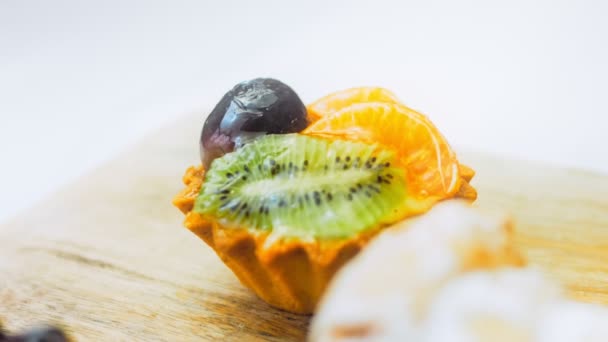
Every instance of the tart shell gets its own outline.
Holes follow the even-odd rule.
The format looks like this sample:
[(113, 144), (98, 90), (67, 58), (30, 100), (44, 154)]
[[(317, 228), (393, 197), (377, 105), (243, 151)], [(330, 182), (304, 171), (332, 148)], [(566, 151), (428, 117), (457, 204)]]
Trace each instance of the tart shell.
[[(173, 204), (186, 215), (184, 225), (212, 248), (220, 258), (233, 272), (242, 284), (254, 291), (259, 297), (272, 306), (295, 313), (306, 314), (313, 313), (330, 280), (339, 269), (359, 252), (374, 236), (383, 230), (381, 226), (342, 240), (314, 240), (306, 241), (298, 239), (276, 239), (267, 232), (256, 232), (246, 228), (231, 227), (227, 228), (215, 221), (206, 219), (193, 210), (195, 200), (198, 196), (204, 179), (204, 170), (202, 166), (193, 166), (188, 168), (182, 180), (186, 186), (173, 200)], [(468, 183), (475, 173), (467, 167), (462, 174), (462, 183), (456, 196), (473, 201), (477, 195), (475, 191)]]

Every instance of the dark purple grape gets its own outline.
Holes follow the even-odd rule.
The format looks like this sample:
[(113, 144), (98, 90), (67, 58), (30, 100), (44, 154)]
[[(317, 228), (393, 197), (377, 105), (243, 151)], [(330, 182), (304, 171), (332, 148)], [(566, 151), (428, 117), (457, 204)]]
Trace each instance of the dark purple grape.
[(208, 168), (213, 160), (239, 147), (261, 135), (268, 134), (280, 134), (301, 132), (308, 124), (306, 107), (296, 93), (287, 85), (277, 80), (269, 78), (258, 78), (237, 84), (234, 88), (227, 92), (209, 115), (203, 127), (200, 141), (201, 159), (204, 167)]

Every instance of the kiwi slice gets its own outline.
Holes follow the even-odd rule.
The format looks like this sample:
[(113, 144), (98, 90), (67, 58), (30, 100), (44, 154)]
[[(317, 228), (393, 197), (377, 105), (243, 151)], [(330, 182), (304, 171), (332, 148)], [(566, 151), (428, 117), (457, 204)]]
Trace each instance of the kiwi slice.
[(258, 231), (268, 231), (287, 237), (331, 239), (348, 237), (360, 232), (390, 223), (402, 217), (407, 195), (404, 169), (395, 166), (395, 153), (375, 145), (339, 140), (332, 141), (295, 134), (266, 135), (239, 149), (214, 160), (206, 174), (202, 189), (195, 202), (195, 211), (228, 227), (245, 228)]

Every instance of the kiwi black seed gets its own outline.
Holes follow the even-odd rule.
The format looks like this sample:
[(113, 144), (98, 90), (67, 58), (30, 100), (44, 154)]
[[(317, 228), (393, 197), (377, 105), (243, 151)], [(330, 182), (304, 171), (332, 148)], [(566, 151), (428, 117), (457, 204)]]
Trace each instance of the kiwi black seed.
[[(344, 238), (365, 230), (384, 225), (402, 217), (407, 203), (407, 187), (403, 170), (390, 165), (396, 165), (394, 152), (382, 149), (375, 145), (338, 140), (332, 141), (295, 134), (280, 134), (263, 136), (235, 151), (216, 159), (206, 174), (205, 182), (195, 203), (195, 211), (221, 222), (225, 226), (275, 232), (283, 236), (327, 238)], [(240, 169), (242, 176), (234, 177)]]

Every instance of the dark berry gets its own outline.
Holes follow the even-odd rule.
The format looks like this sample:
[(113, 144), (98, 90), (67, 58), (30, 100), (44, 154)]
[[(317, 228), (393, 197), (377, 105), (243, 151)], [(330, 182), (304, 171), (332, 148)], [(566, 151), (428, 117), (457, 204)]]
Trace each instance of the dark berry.
[(32, 329), (24, 333), (18, 335), (12, 336), (5, 336), (2, 341), (13, 342), (65, 342), (69, 341), (67, 337), (60, 329), (53, 327), (39, 327), (41, 328)]
[(213, 160), (239, 147), (258, 136), (266, 134), (282, 134), (299, 132), (308, 126), (306, 107), (296, 93), (287, 85), (277, 80), (268, 78), (259, 78), (240, 83), (226, 93), (207, 118), (203, 127), (200, 141), (201, 153), (201, 159), (205, 168), (208, 168)]

